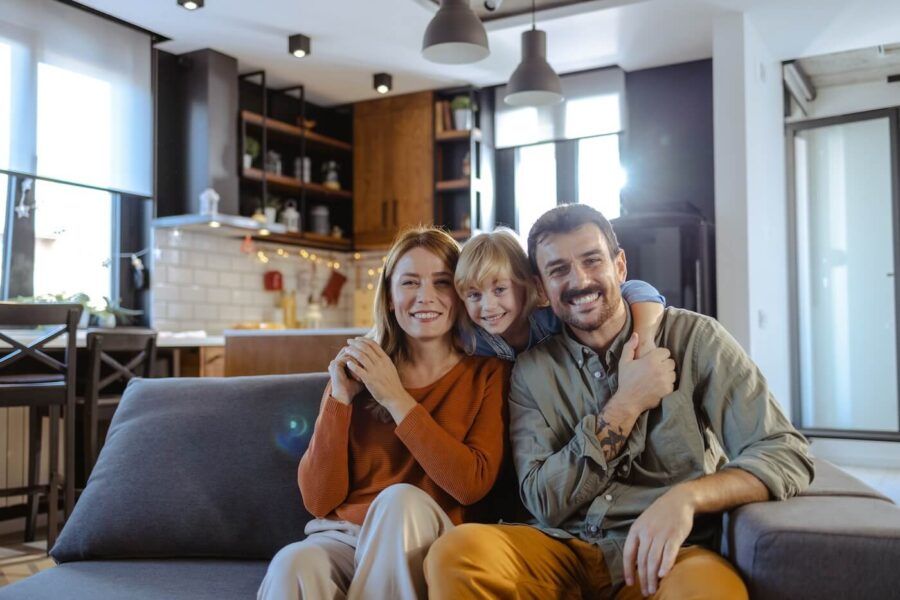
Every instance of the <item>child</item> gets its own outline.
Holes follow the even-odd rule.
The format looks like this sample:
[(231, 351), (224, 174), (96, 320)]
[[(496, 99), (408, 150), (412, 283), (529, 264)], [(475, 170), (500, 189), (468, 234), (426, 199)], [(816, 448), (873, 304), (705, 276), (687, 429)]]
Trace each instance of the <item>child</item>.
[[(499, 228), (491, 232), (477, 235), (464, 245), (455, 271), (454, 284), (465, 305), (468, 315), (474, 325), (474, 355), (496, 356), (513, 362), (517, 355), (562, 330), (562, 324), (549, 307), (539, 307), (540, 299), (526, 254), (512, 231), (504, 228)], [(622, 298), (631, 305), (634, 327), (640, 338), (639, 356), (654, 347), (654, 339), (666, 300), (653, 286), (641, 281), (628, 281), (621, 285)]]

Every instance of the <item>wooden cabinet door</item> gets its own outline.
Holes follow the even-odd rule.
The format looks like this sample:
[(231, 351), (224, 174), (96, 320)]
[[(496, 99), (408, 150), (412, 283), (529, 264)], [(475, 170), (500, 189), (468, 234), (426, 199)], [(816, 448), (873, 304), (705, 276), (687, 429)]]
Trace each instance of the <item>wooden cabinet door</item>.
[(392, 114), (391, 141), (392, 193), (390, 211), (390, 221), (394, 230), (421, 224), (430, 225), (434, 220), (434, 181), (433, 94), (429, 91), (394, 98)]
[(355, 237), (384, 233), (388, 227), (390, 190), (391, 180), (389, 176), (390, 160), (388, 156), (390, 149), (391, 118), (390, 104), (379, 101), (357, 103), (354, 112), (354, 208), (353, 220)]

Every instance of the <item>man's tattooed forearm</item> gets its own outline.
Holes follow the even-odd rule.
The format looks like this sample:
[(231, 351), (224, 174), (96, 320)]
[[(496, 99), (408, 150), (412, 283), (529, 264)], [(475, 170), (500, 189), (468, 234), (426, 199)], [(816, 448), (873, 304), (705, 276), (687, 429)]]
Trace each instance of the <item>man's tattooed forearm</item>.
[(598, 416), (597, 425), (597, 434), (602, 450), (607, 461), (611, 460), (618, 455), (627, 438), (621, 427), (615, 428), (601, 416)]

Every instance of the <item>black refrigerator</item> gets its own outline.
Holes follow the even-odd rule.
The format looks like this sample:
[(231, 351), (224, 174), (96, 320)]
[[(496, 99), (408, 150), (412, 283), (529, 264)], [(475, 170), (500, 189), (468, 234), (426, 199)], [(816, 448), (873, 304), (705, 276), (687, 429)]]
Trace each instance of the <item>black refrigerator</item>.
[(714, 225), (698, 214), (678, 212), (631, 213), (611, 221), (621, 247), (625, 251), (629, 279), (640, 279), (653, 285), (666, 297), (667, 305), (686, 309), (716, 317), (715, 248)]

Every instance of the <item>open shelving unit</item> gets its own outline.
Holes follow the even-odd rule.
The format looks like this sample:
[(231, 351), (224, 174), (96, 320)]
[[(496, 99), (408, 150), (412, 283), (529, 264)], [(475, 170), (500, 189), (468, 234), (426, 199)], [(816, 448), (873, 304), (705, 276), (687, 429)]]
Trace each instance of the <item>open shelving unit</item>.
[[(490, 92), (472, 87), (442, 90), (435, 93), (435, 121), (434, 132), (435, 148), (435, 223), (444, 227), (458, 240), (463, 241), (481, 230), (493, 228), (493, 199), (490, 190), (482, 184), (485, 170), (493, 168), (493, 150), (485, 141), (491, 139), (492, 104)], [(453, 105), (468, 105), (470, 112), (468, 117), (453, 110)]]
[[(353, 216), (352, 169), (352, 117), (339, 109), (321, 108), (307, 102), (303, 85), (275, 90), (267, 87), (265, 71), (258, 71), (240, 76), (240, 108), (238, 122), (240, 141), (238, 160), (240, 164), (240, 211), (245, 217), (274, 204), (280, 212), (289, 200), (295, 203), (300, 214), (300, 231), (268, 235), (265, 240), (288, 244), (306, 245), (327, 249), (347, 249), (352, 247)], [(328, 211), (328, 235), (311, 231), (313, 209), (321, 206)], [(338, 187), (325, 185), (322, 174), (324, 165), (331, 161), (340, 166)], [(244, 161), (249, 139), (256, 139), (259, 151), (248, 166)], [(310, 162), (308, 178), (303, 177), (303, 160)], [(280, 161), (267, 161), (270, 151), (278, 154)]]

